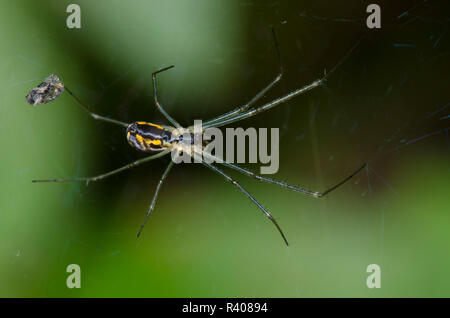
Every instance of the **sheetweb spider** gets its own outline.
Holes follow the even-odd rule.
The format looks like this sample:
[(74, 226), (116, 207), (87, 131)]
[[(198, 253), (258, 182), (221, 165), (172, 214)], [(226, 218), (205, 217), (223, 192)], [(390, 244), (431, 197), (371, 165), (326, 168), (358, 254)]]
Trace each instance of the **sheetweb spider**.
[[(191, 139), (195, 139), (193, 127), (184, 128), (172, 117), (165, 111), (158, 98), (156, 80), (158, 74), (174, 67), (173, 65), (158, 70), (152, 74), (152, 79), (154, 94), (154, 101), (158, 109), (171, 125), (159, 125), (144, 121), (140, 121), (129, 124), (121, 121), (101, 116), (92, 112), (74, 93), (62, 84), (56, 76), (50, 77), (27, 96), (27, 102), (36, 104), (48, 102), (58, 97), (65, 89), (92, 118), (117, 125), (125, 128), (128, 142), (134, 148), (143, 152), (157, 152), (147, 157), (135, 161), (112, 171), (93, 177), (72, 178), (64, 179), (34, 180), (32, 182), (58, 182), (81, 181), (89, 182), (97, 181), (151, 161), (169, 154), (174, 150), (183, 151), (181, 134), (173, 132), (178, 131), (187, 132)], [(329, 73), (311, 83), (258, 107), (253, 107), (255, 103), (280, 81), (283, 75), (283, 71), (278, 44), (274, 30), (272, 29), (273, 38), (280, 68), (279, 73), (271, 82), (247, 103), (229, 112), (204, 122), (202, 133), (209, 127), (219, 127), (246, 119), (283, 103), (297, 96), (313, 89), (323, 84), (331, 73), (341, 64), (355, 47), (351, 49), (341, 62)], [(216, 166), (222, 165), (258, 180), (276, 185), (317, 198), (321, 198), (330, 193), (348, 181), (366, 166), (365, 164), (338, 183), (323, 192), (312, 191), (280, 181), (259, 175), (251, 171), (220, 159), (204, 151), (204, 146), (194, 148), (192, 155), (199, 155), (203, 165), (221, 176), (236, 187), (256, 205), (275, 225), (287, 246), (288, 242), (281, 228), (272, 216), (252, 195), (226, 173)], [(171, 160), (161, 177), (157, 186), (151, 203), (137, 234), (138, 238), (141, 233), (147, 220), (154, 208), (162, 185), (174, 165), (175, 161)], [(207, 162), (204, 158), (213, 159), (214, 163)]]

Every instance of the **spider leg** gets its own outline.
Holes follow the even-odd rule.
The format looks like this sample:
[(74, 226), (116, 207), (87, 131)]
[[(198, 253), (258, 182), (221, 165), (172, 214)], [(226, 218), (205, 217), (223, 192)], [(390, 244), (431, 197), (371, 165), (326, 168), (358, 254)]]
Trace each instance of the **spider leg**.
[(307, 85), (306, 85), (301, 88), (291, 92), (284, 96), (276, 99), (264, 105), (254, 109), (242, 113), (230, 118), (226, 118), (223, 120), (215, 122), (210, 125), (203, 125), (204, 129), (211, 127), (218, 127), (232, 123), (249, 118), (256, 115), (261, 112), (265, 111), (285, 102), (293, 98), (298, 95), (302, 94), (317, 87), (322, 84), (323, 80), (319, 79)]
[(203, 156), (207, 157), (215, 162), (222, 164), (241, 173), (245, 174), (256, 179), (257, 180), (278, 185), (282, 187), (290, 189), (297, 192), (312, 196), (316, 198), (320, 198), (328, 194), (342, 185), (348, 181), (368, 165), (365, 163), (355, 171), (351, 174), (336, 184), (329, 188), (323, 192), (311, 191), (307, 189), (289, 184), (285, 182), (270, 178), (264, 177), (244, 168), (238, 166), (228, 162), (224, 161), (219, 158), (204, 152), (203, 151)]
[(269, 212), (248, 192), (238, 183), (235, 181), (229, 176), (221, 170), (214, 166), (204, 161), (203, 160), (203, 164), (226, 179), (228, 181), (238, 188), (241, 192), (245, 194), (256, 206), (268, 217), (276, 227), (281, 235), (284, 241), (287, 246), (289, 245), (287, 240), (279, 225)]
[(246, 104), (224, 114), (210, 120), (204, 122), (204, 126), (208, 126), (209, 127), (214, 126), (215, 123), (230, 118), (234, 117), (236, 115), (246, 111), (257, 101), (269, 91), (273, 87), (280, 81), (283, 75), (283, 69), (281, 61), (281, 57), (277, 39), (276, 37), (275, 30), (272, 28), (273, 39), (277, 54), (278, 61), (280, 69), (279, 74), (262, 90), (247, 103)]
[(347, 53), (341, 61), (329, 72), (319, 79), (316, 80), (311, 83), (291, 92), (286, 95), (276, 99), (261, 106), (257, 108), (238, 114), (234, 117), (226, 118), (220, 121), (215, 122), (211, 125), (204, 125), (205, 129), (209, 127), (218, 127), (235, 122), (246, 119), (250, 117), (254, 116), (261, 112), (268, 110), (289, 100), (297, 96), (307, 92), (319, 86), (324, 84), (328, 78), (339, 66), (343, 64), (354, 50), (359, 44), (361, 41), (360, 39)]
[(160, 179), (155, 192), (153, 198), (146, 215), (143, 221), (137, 234), (137, 237), (139, 237), (146, 223), (148, 218), (153, 210), (156, 204), (157, 198), (161, 187), (166, 178), (170, 171), (173, 166), (174, 162), (171, 160)]
[(78, 103), (91, 117), (97, 120), (99, 120), (111, 123), (125, 127), (126, 127), (130, 124), (127, 123), (112, 119), (98, 115), (94, 113), (83, 103), (81, 101), (73, 92), (66, 87), (64, 87), (65, 89)]
[(169, 153), (168, 149), (161, 152), (133, 162), (126, 165), (122, 167), (100, 175), (93, 177), (72, 178), (62, 179), (56, 179), (36, 180), (32, 180), (33, 183), (42, 182), (65, 182), (82, 181), (86, 181), (86, 183), (93, 181), (99, 181), (105, 178), (126, 170), (130, 169), (137, 166), (149, 161), (159, 158)]
[(152, 78), (154, 93), (154, 100), (156, 105), (159, 110), (169, 122), (171, 122), (175, 127), (180, 128), (181, 126), (178, 122), (167, 113), (159, 102), (158, 99), (157, 92), (156, 79), (156, 75), (161, 72), (168, 70), (174, 67), (174, 65), (171, 65), (171, 66), (160, 69), (152, 73)]

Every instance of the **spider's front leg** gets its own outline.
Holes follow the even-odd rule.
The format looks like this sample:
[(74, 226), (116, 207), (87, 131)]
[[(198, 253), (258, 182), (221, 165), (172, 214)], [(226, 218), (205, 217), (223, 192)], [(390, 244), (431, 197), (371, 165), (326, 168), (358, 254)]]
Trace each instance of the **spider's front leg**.
[(276, 49), (279, 66), (280, 69), (278, 75), (263, 89), (246, 104), (224, 114), (210, 120), (205, 121), (204, 126), (206, 128), (215, 126), (215, 124), (220, 122), (224, 120), (232, 118), (246, 111), (272, 88), (282, 79), (284, 72), (281, 61), (281, 56), (275, 31), (273, 28), (271, 28), (272, 32), (274, 45)]

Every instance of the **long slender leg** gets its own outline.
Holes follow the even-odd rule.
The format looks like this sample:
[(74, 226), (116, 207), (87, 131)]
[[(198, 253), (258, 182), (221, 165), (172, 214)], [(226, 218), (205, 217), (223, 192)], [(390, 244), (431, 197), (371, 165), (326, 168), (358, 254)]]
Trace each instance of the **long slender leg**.
[(221, 121), (216, 122), (210, 125), (203, 125), (204, 129), (211, 127), (219, 127), (225, 125), (245, 119), (256, 115), (259, 113), (274, 107), (287, 101), (293, 98), (298, 95), (302, 94), (317, 87), (322, 84), (323, 80), (319, 79), (303, 87), (292, 92), (291, 92), (284, 96), (274, 100), (262, 106), (248, 111), (237, 115), (233, 117), (225, 119)]
[(230, 118), (247, 110), (257, 101), (269, 91), (273, 87), (280, 81), (283, 75), (283, 68), (282, 66), (280, 52), (275, 32), (273, 28), (272, 28), (273, 39), (277, 54), (278, 61), (280, 69), (279, 74), (262, 90), (247, 103), (244, 105), (224, 114), (210, 120), (204, 122), (204, 125), (212, 125), (217, 122)]
[(203, 160), (203, 164), (215, 172), (219, 174), (225, 178), (228, 181), (234, 185), (250, 199), (267, 217), (271, 220), (278, 230), (287, 246), (289, 245), (287, 240), (284, 234), (276, 221), (272, 216), (257, 200), (238, 183), (235, 181), (229, 176), (221, 170), (214, 166), (204, 161)]
[(251, 171), (228, 162), (224, 161), (217, 157), (208, 154), (203, 151), (203, 156), (215, 161), (239, 172), (245, 174), (254, 178), (260, 181), (275, 184), (288, 189), (318, 198), (320, 198), (328, 194), (351, 179), (353, 177), (359, 172), (366, 167), (367, 164), (365, 163), (355, 171), (351, 174), (336, 184), (329, 188), (323, 192), (311, 191), (304, 188), (291, 185), (285, 182), (261, 176)]
[(125, 127), (126, 127), (130, 124), (127, 123), (112, 119), (98, 115), (90, 111), (90, 109), (84, 104), (81, 101), (73, 92), (66, 87), (64, 87), (65, 89), (78, 103), (91, 117), (97, 120), (99, 120), (111, 123)]
[(137, 234), (137, 237), (139, 237), (146, 223), (148, 218), (153, 210), (155, 206), (160, 189), (168, 174), (173, 166), (174, 162), (170, 161), (169, 165), (168, 165), (159, 181), (150, 206)]
[(171, 66), (163, 68), (152, 73), (152, 78), (154, 93), (154, 100), (156, 105), (159, 110), (165, 117), (168, 121), (172, 123), (175, 127), (180, 128), (181, 126), (180, 124), (165, 111), (160, 103), (159, 104), (157, 93), (156, 79), (156, 75), (161, 72), (168, 70), (174, 67), (174, 65), (171, 65)]
[(311, 83), (291, 92), (284, 96), (276, 99), (259, 107), (245, 112), (237, 115), (236, 116), (219, 121), (211, 125), (204, 125), (203, 128), (205, 129), (209, 127), (218, 127), (235, 122), (251, 117), (259, 113), (270, 109), (291, 99), (297, 96), (313, 89), (323, 84), (334, 71), (348, 58), (355, 48), (359, 45), (360, 41), (358, 41), (347, 53), (344, 57), (331, 71), (326, 74), (321, 78), (316, 80)]
[(169, 153), (168, 149), (156, 154), (133, 162), (126, 165), (122, 167), (106, 173), (93, 177), (72, 178), (62, 179), (56, 179), (36, 180), (32, 180), (33, 183), (40, 182), (63, 182), (82, 181), (86, 181), (86, 183), (93, 181), (98, 181), (128, 169), (135, 167), (144, 163), (161, 157)]

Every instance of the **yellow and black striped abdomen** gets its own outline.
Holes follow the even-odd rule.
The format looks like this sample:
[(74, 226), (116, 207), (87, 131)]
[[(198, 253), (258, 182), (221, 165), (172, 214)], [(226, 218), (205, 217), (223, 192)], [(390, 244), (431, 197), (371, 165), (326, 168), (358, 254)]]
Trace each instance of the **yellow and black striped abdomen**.
[(171, 133), (165, 129), (161, 126), (154, 124), (140, 121), (130, 124), (127, 128), (127, 139), (130, 145), (140, 151), (147, 152), (160, 151), (170, 146), (171, 137)]

